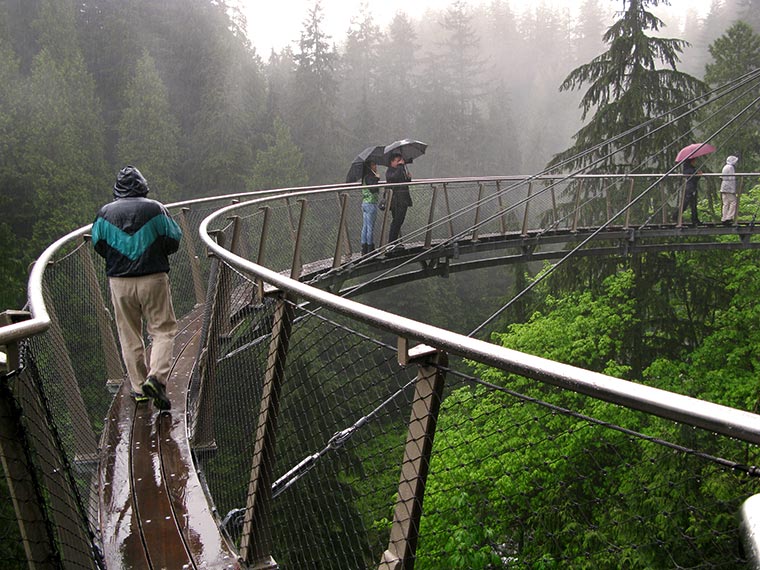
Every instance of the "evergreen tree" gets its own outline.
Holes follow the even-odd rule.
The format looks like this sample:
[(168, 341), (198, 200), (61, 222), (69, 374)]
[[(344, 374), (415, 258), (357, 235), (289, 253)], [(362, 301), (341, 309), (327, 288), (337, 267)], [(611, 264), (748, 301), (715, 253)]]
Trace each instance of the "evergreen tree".
[[(94, 81), (87, 71), (79, 48), (75, 20), (76, 8), (72, 0), (43, 0), (33, 29), (40, 30), (39, 41), (40, 51), (33, 59), (31, 73), (20, 94), (21, 116), (23, 131), (16, 173), (32, 200), (36, 221), (31, 227), (34, 239), (30, 249), (38, 252), (62, 233), (90, 222), (102, 197), (102, 182), (105, 177), (103, 126), (100, 105), (95, 93)], [(20, 237), (29, 237), (28, 231)]]
[[(714, 62), (706, 64), (705, 80), (711, 87), (715, 88), (743, 76), (751, 71), (760, 69), (760, 35), (756, 33), (744, 22), (738, 21), (708, 48)], [(744, 170), (754, 170), (760, 163), (760, 116), (757, 112), (757, 102), (754, 108), (750, 107), (738, 120), (719, 135), (721, 140), (726, 142), (718, 145), (729, 153), (739, 156)], [(725, 101), (719, 100), (705, 110), (710, 114), (703, 128), (711, 133), (720, 128), (730, 118), (739, 113), (757, 97), (756, 80), (754, 88), (744, 88), (746, 95), (736, 98), (736, 93), (728, 94), (728, 99), (737, 98), (726, 106)], [(717, 115), (713, 116), (713, 107), (718, 109)]]
[[(647, 35), (646, 31), (658, 32), (665, 24), (647, 9), (648, 5), (657, 6), (659, 0), (627, 0), (619, 19), (608, 29), (603, 38), (609, 49), (588, 63), (573, 70), (562, 83), (560, 90), (577, 90), (586, 83), (590, 86), (581, 99), (582, 119), (594, 111), (593, 119), (576, 133), (574, 146), (555, 157), (554, 164), (574, 156), (646, 122), (651, 118), (662, 115), (697, 96), (704, 90), (700, 80), (677, 70), (679, 55), (687, 43), (682, 40)], [(566, 167), (572, 169), (602, 161), (595, 166), (600, 170), (625, 172), (635, 168), (641, 170), (645, 160), (649, 169), (661, 169), (672, 160), (670, 152), (651, 157), (691, 129), (691, 119), (687, 117), (676, 121), (640, 142), (632, 142), (645, 133), (640, 131), (603, 145), (597, 150), (574, 159)], [(667, 115), (657, 126), (672, 118)], [(602, 158), (610, 153), (616, 153), (608, 158)]]
[(249, 184), (249, 190), (255, 190), (304, 186), (308, 183), (308, 175), (303, 164), (303, 154), (292, 140), (290, 130), (280, 117), (274, 117), (274, 134), (265, 136), (267, 147), (258, 152)]
[(380, 117), (378, 109), (377, 87), (379, 83), (378, 68), (378, 50), (381, 38), (380, 30), (376, 24), (366, 2), (361, 2), (359, 15), (353, 16), (346, 42), (342, 68), (343, 74), (340, 96), (343, 112), (343, 120), (347, 122), (352, 132), (352, 143), (358, 146), (367, 145), (377, 139), (377, 122)]
[(394, 15), (379, 49), (380, 58), (378, 64), (380, 81), (377, 87), (378, 111), (380, 115), (378, 130), (378, 140), (385, 143), (413, 136), (416, 124), (416, 103), (419, 99), (415, 70), (418, 64), (417, 59), (418, 43), (414, 26), (406, 13), (400, 12)]
[(291, 124), (295, 141), (304, 151), (304, 157), (311, 183), (325, 183), (337, 180), (343, 168), (338, 159), (345, 153), (343, 141), (336, 119), (337, 93), (337, 81), (336, 77), (337, 55), (329, 43), (330, 37), (323, 31), (323, 17), (321, 0), (315, 0), (304, 23), (299, 43), (299, 51), (296, 55), (295, 92), (290, 111), (293, 120)]
[(179, 160), (179, 126), (170, 109), (167, 91), (156, 68), (155, 61), (147, 51), (137, 63), (134, 78), (130, 82), (127, 90), (130, 95), (129, 107), (125, 108), (118, 127), (119, 139), (117, 146), (118, 165), (132, 164), (138, 167), (148, 180), (155, 198), (165, 202), (174, 201), (177, 197), (177, 186), (175, 178)]

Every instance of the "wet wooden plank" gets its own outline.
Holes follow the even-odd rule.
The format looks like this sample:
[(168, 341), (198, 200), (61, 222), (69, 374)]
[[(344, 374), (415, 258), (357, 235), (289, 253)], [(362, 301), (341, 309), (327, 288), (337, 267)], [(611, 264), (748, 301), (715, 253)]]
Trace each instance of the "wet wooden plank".
[(135, 404), (130, 396), (128, 387), (124, 383), (117, 394), (108, 414), (101, 444), (101, 459), (99, 472), (100, 488), (100, 525), (103, 544), (104, 556), (109, 568), (121, 568), (125, 570), (149, 568), (148, 562), (143, 545), (133, 499), (130, 457), (131, 436), (135, 409)]
[(109, 568), (204, 568), (237, 569), (241, 568), (232, 549), (221, 534), (195, 470), (187, 434), (186, 415), (186, 395), (198, 352), (203, 307), (196, 307), (180, 324), (180, 331), (175, 342), (175, 360), (167, 386), (167, 393), (172, 403), (172, 411), (160, 413), (149, 403), (135, 404), (129, 395), (129, 386), (122, 386), (109, 413), (108, 424), (104, 432), (100, 474), (101, 490), (101, 524), (106, 562)]

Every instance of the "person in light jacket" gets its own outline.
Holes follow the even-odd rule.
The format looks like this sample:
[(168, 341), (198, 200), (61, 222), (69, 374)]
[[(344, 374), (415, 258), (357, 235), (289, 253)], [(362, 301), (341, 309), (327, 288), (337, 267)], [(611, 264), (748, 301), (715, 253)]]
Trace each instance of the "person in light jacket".
[(727, 226), (732, 224), (736, 216), (737, 204), (736, 185), (735, 166), (738, 161), (738, 157), (732, 155), (727, 157), (726, 162), (722, 170), (720, 191), (722, 200), (722, 223)]

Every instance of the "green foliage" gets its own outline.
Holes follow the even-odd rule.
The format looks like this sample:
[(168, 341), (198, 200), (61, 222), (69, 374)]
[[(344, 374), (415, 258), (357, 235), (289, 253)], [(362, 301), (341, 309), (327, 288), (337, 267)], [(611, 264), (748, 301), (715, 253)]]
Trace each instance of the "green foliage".
[[(566, 167), (572, 169), (600, 162), (596, 167), (604, 171), (639, 169), (641, 164), (647, 162), (649, 168), (660, 169), (671, 161), (665, 155), (647, 160), (654, 149), (666, 148), (691, 127), (689, 117), (675, 120), (668, 126), (639, 141), (634, 140), (643, 135), (640, 131), (604, 145), (590, 154), (574, 156), (590, 149), (602, 141), (621, 134), (647, 122), (650, 118), (664, 115), (702, 92), (703, 84), (689, 75), (678, 71), (676, 66), (687, 41), (645, 34), (649, 30), (656, 32), (665, 24), (645, 8), (649, 5), (657, 6), (657, 0), (630, 0), (620, 18), (608, 29), (603, 38), (609, 49), (589, 62), (573, 70), (562, 83), (560, 90), (575, 90), (588, 83), (588, 88), (581, 100), (582, 118), (594, 111), (593, 119), (576, 133), (574, 146), (555, 157), (553, 163), (573, 159)], [(605, 156), (616, 151), (622, 151), (612, 158)]]
[(291, 136), (290, 129), (279, 116), (274, 119), (274, 133), (266, 136), (267, 147), (257, 153), (251, 180), (247, 187), (252, 190), (305, 186), (308, 181), (308, 176), (303, 163), (303, 156), (300, 150), (294, 143)]
[(124, 110), (118, 127), (119, 137), (116, 150), (118, 165), (132, 164), (139, 168), (148, 181), (154, 198), (167, 202), (174, 201), (177, 197), (178, 188), (175, 178), (179, 162), (179, 145), (180, 131), (178, 122), (171, 112), (167, 90), (156, 68), (155, 59), (146, 51), (137, 63), (134, 77), (129, 83), (127, 88), (129, 93), (128, 105)]
[[(740, 167), (746, 171), (755, 171), (760, 164), (760, 117), (752, 109), (752, 104), (757, 94), (756, 89), (744, 87), (739, 93), (730, 93), (728, 97), (720, 99), (705, 109), (706, 118), (703, 130), (710, 134), (720, 128), (725, 121), (723, 117), (738, 115), (738, 120), (715, 138), (716, 145), (724, 151), (720, 156), (720, 167), (725, 156), (732, 154), (741, 157)], [(760, 34), (756, 33), (744, 22), (738, 21), (708, 47), (714, 62), (706, 64), (705, 80), (711, 87), (716, 88), (735, 80), (760, 68)]]

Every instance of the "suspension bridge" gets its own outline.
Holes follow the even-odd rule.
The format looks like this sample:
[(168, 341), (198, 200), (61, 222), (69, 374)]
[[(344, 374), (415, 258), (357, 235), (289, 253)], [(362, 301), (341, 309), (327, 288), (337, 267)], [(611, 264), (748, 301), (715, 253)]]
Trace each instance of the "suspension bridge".
[[(565, 567), (634, 549), (673, 549), (680, 565), (695, 559), (741, 565), (748, 555), (735, 548), (741, 534), (751, 554), (756, 511), (751, 505), (760, 485), (750, 461), (760, 440), (760, 416), (535, 357), (360, 304), (363, 294), (405, 283), (488, 267), (551, 263), (592, 255), (628, 257), (658, 251), (760, 248), (755, 213), (741, 206), (736, 224), (689, 226), (676, 217), (683, 181), (679, 175), (577, 175), (417, 181), (412, 186), (415, 203), (404, 226), (403, 251), (386, 244), (388, 219), (378, 219), (379, 249), (367, 255), (356, 254), (361, 193), (357, 186), (330, 186), (207, 198), (170, 207), (185, 234), (171, 272), (177, 314), (182, 315), (169, 389), (173, 410), (163, 414), (130, 399), (108, 308), (104, 273), (87, 242), (88, 226), (63, 237), (41, 255), (30, 274), (30, 312), (6, 312), (0, 343), (8, 348), (0, 439), (8, 496), (15, 506), (24, 556), (31, 567), (99, 568), (442, 568), (441, 533), (476, 533), (459, 511), (489, 506), (438, 502), (435, 497), (467, 496), (467, 488), (490, 483), (468, 480), (470, 466), (488, 464), (519, 482), (513, 459), (530, 447), (545, 450), (546, 466), (522, 465), (522, 470), (568, 468), (562, 485), (570, 488), (603, 472), (612, 478), (633, 458), (655, 462), (661, 447), (684, 463), (683, 477), (662, 487), (640, 480), (639, 497), (599, 496), (577, 506), (577, 525), (593, 528), (593, 510), (622, 502), (632, 510), (620, 512), (620, 524), (638, 527), (627, 543), (600, 542), (569, 552), (567, 534), (552, 536), (552, 558)], [(552, 511), (549, 490), (513, 488), (494, 475), (501, 489), (493, 499), (504, 534), (477, 543), (509, 566), (531, 567), (539, 558), (520, 542), (529, 516)], [(657, 537), (657, 517), (680, 515), (629, 507), (664, 492), (683, 495), (682, 509), (691, 522), (680, 537)], [(737, 481), (734, 496), (693, 499), (691, 489), (706, 466)], [(526, 379), (533, 389), (522, 392), (478, 376), (462, 357)], [(613, 403), (621, 414), (616, 424), (583, 412), (590, 400)], [(514, 440), (527, 426), (506, 421), (515, 405), (527, 410), (535, 439)], [(658, 418), (649, 434), (638, 433), (623, 424), (638, 413)], [(621, 462), (591, 462), (578, 460), (606, 445)], [(489, 401), (504, 422), (494, 426), (476, 411), (480, 401)], [(557, 457), (556, 440), (577, 441), (578, 457)], [(701, 435), (678, 441), (677, 426), (689, 426)], [(466, 445), (449, 436), (460, 430), (477, 438)], [(546, 384), (559, 388), (555, 395), (534, 396)], [(467, 409), (458, 428), (449, 423), (459, 408)], [(744, 535), (732, 518), (744, 511)], [(437, 457), (453, 455), (459, 462), (443, 465)], [(530, 531), (551, 534), (549, 526)]]

